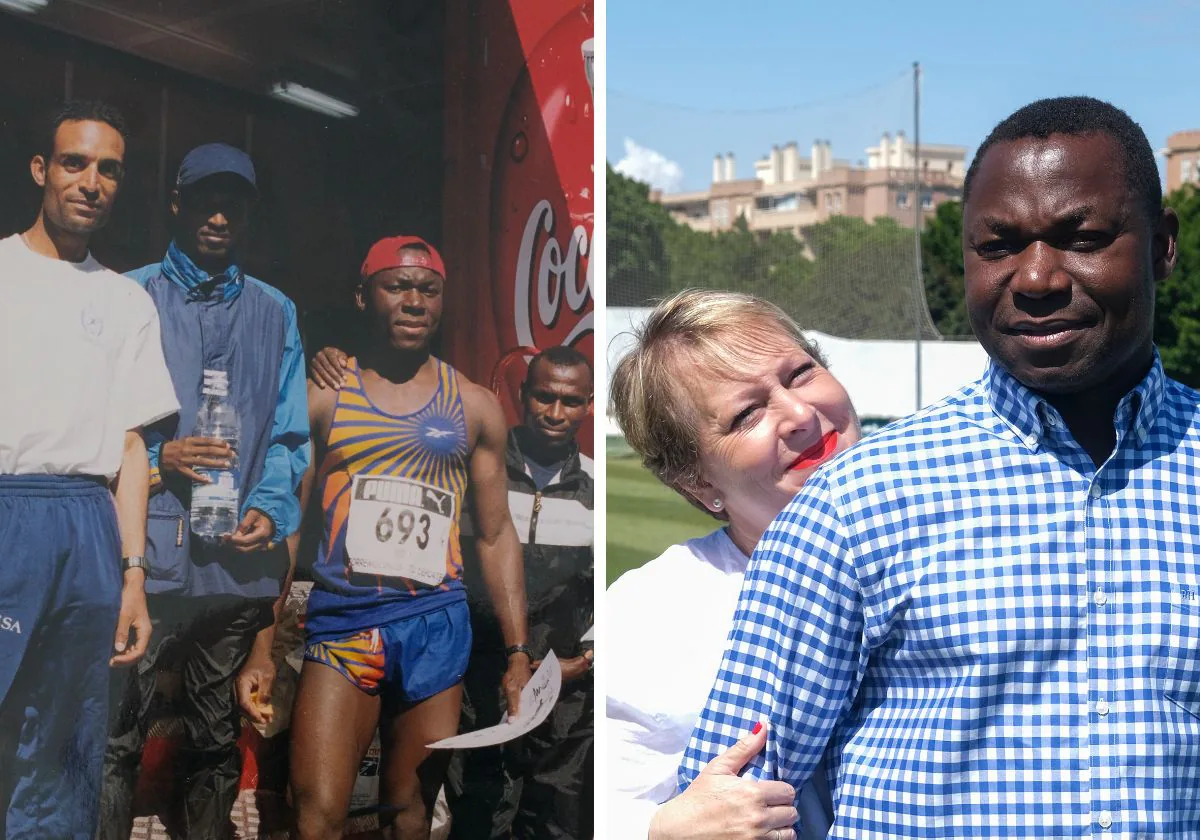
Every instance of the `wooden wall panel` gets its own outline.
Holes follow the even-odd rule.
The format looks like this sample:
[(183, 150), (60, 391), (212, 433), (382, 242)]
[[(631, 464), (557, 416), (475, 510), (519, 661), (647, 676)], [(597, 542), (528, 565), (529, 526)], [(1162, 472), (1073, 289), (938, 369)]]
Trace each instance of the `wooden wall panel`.
[(70, 44), (54, 34), (15, 19), (11, 25), (0, 26), (0, 237), (25, 229), (35, 218), (41, 195), (32, 181), (29, 169), (30, 160), (40, 147), (42, 138), (35, 136), (32, 123), (39, 109), (64, 97), (66, 70), (70, 56)]
[(365, 96), (358, 119), (338, 120), (227, 87), (9, 16), (0, 14), (0, 236), (27, 228), (37, 211), (39, 195), (28, 175), (31, 116), (61, 102), (68, 88), (76, 98), (104, 98), (123, 110), (133, 134), (127, 159), (129, 174), (110, 225), (96, 237), (93, 249), (102, 262), (121, 272), (160, 259), (170, 237), (166, 214), (169, 193), (183, 154), (199, 143), (221, 141), (249, 149), (258, 171), (262, 195), (251, 244), (243, 258), (249, 271), (288, 293), (302, 312), (302, 323), (315, 323), (324, 340), (342, 340), (354, 317), (348, 314), (352, 284), (366, 248), (380, 236), (413, 232), (441, 245), (442, 195), (444, 180), (442, 112), (437, 107), (418, 113), (390, 106), (385, 95)]

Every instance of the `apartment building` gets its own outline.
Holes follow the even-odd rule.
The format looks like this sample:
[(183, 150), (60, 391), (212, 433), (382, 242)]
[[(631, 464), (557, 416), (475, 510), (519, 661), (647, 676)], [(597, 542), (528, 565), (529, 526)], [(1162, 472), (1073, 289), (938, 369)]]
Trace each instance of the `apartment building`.
[(932, 214), (939, 203), (960, 198), (965, 169), (966, 147), (923, 143), (920, 148), (920, 190), (914, 190), (915, 146), (901, 131), (894, 136), (885, 132), (878, 145), (866, 149), (866, 159), (855, 163), (835, 158), (829, 140), (815, 140), (808, 157), (802, 158), (795, 142), (773, 147), (768, 155), (753, 163), (753, 178), (738, 178), (734, 154), (718, 155), (713, 160), (712, 182), (708, 190), (668, 194), (652, 191), (651, 198), (665, 206), (675, 219), (703, 232), (729, 229), (741, 215), (752, 231), (786, 231), (800, 237), (804, 228), (839, 215), (857, 216), (869, 221), (886, 215), (909, 227), (914, 223), (915, 202), (920, 201), (923, 215)]
[(1200, 185), (1200, 130), (1189, 130), (1174, 133), (1168, 137), (1167, 146), (1159, 152), (1165, 157), (1166, 181), (1166, 192), (1171, 192), (1188, 183)]

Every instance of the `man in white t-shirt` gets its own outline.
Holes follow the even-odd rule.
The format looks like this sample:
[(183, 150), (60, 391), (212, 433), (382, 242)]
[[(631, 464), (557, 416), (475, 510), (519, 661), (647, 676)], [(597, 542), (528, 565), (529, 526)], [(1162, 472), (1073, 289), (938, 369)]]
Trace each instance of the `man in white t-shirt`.
[(95, 832), (106, 725), (109, 665), (128, 665), (145, 653), (150, 627), (144, 593), (144, 553), (149, 467), (139, 428), (176, 411), (178, 406), (162, 353), (156, 307), (138, 284), (102, 267), (88, 252), (89, 237), (107, 221), (124, 173), (125, 132), (120, 114), (102, 103), (68, 103), (54, 118), (30, 169), (43, 197), (38, 217), (26, 232), (0, 240), (0, 384), (0, 686), (0, 835), (9, 838), (91, 838)]

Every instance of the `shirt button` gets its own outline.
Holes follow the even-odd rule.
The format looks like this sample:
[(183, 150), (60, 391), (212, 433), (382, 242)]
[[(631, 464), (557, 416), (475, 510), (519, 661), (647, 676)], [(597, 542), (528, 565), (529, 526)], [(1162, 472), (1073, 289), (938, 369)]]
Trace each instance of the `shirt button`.
[(1093, 484), (1090, 489), (1089, 494), (1092, 498), (1099, 498), (1102, 494), (1102, 487), (1098, 484)]
[(1109, 829), (1113, 822), (1111, 813), (1106, 810), (1099, 813), (1097, 821), (1101, 828), (1105, 829)]
[(1110, 707), (1108, 702), (1104, 700), (1099, 700), (1096, 705), (1096, 712), (1100, 717), (1104, 717), (1108, 715), (1110, 711)]
[(1101, 589), (1097, 589), (1094, 595), (1094, 601), (1096, 605), (1101, 606), (1105, 605), (1108, 599), (1107, 594)]

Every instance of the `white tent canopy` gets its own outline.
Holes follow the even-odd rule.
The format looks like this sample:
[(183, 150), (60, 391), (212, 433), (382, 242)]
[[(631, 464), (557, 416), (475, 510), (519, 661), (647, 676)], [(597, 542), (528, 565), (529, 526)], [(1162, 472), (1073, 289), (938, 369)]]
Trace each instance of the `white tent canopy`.
[[(855, 340), (826, 335), (818, 332), (806, 332), (807, 336), (818, 344), (828, 361), (831, 369), (847, 390), (860, 416), (866, 418), (894, 419), (908, 415), (916, 409), (914, 342), (890, 340)], [(921, 345), (921, 363), (922, 401), (926, 406), (980, 377), (988, 358), (977, 341), (923, 341)], [(647, 308), (611, 308), (606, 308), (606, 333), (609, 341), (606, 354), (606, 381), (610, 378), (613, 366), (632, 347), (633, 331), (647, 316), (651, 310)], [(615, 422), (606, 412), (606, 431), (613, 436), (621, 433)]]

